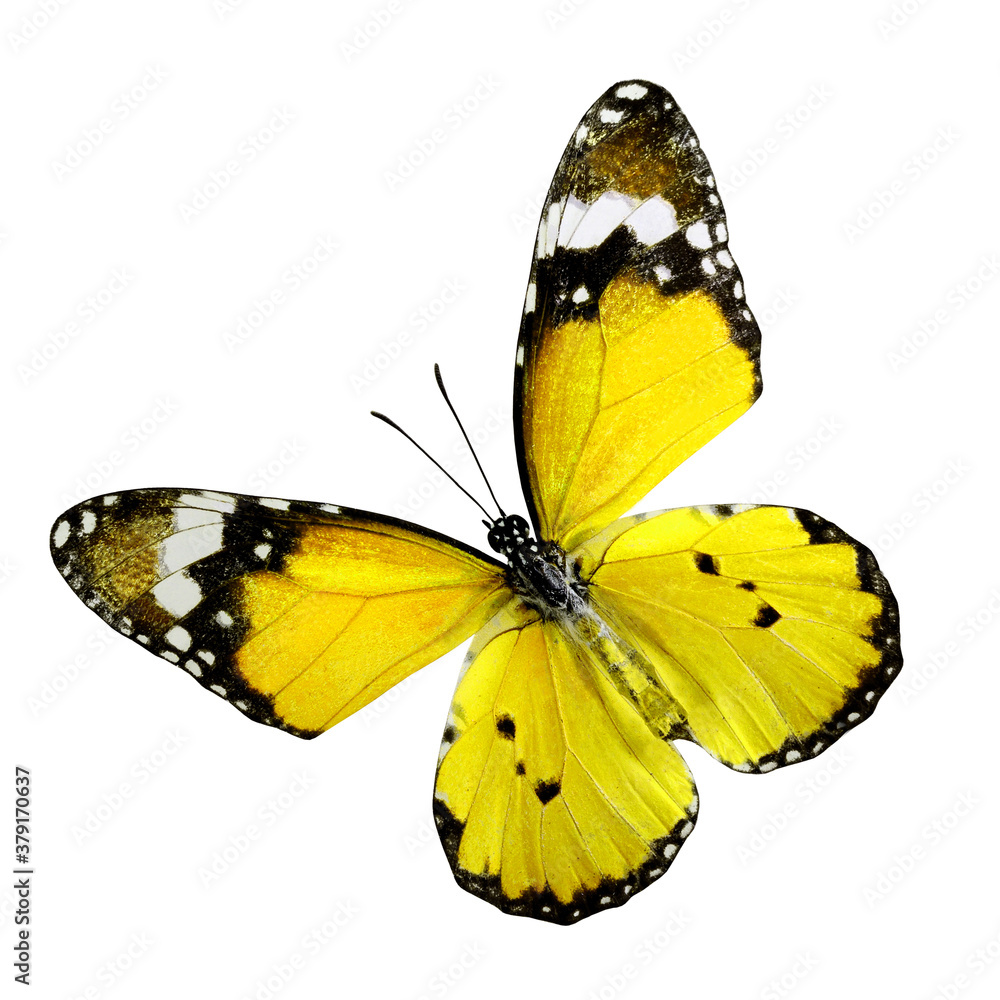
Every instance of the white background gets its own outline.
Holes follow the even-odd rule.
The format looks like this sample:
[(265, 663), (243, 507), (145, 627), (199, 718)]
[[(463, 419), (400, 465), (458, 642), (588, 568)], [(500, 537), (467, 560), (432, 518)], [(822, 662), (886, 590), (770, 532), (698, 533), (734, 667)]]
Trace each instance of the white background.
[[(4, 770), (9, 803), (15, 762), (33, 770), (33, 982), (45, 998), (425, 996), (490, 997), (994, 997), (1000, 985), (995, 734), (1000, 597), (996, 534), (997, 12), (988, 2), (584, 2), (401, 2), (373, 22), (377, 0), (132, 3), (7, 3), (3, 15), (2, 301), (5, 468), (0, 604), (5, 622)], [(874, 548), (900, 601), (906, 668), (870, 721), (821, 758), (756, 778), (731, 772), (684, 743), (703, 801), (697, 829), (668, 875), (625, 906), (567, 928), (505, 915), (456, 887), (430, 822), (434, 764), (461, 649), (314, 742), (254, 726), (180, 672), (116, 636), (74, 598), (49, 563), (47, 534), (54, 517), (79, 498), (131, 487), (177, 485), (319, 500), (396, 513), (484, 546), (478, 511), (453, 488), (433, 489), (426, 461), (367, 411), (389, 411), (482, 493), (433, 386), (432, 362), (439, 361), (505, 506), (519, 508), (509, 409), (514, 346), (539, 206), (562, 149), (584, 111), (612, 82), (640, 76), (668, 86), (690, 118), (722, 184), (733, 250), (764, 333), (764, 394), (753, 410), (674, 473), (641, 507), (770, 499), (819, 511)], [(286, 299), (234, 349), (224, 339), (277, 287)], [(282, 282), (288, 268), (304, 267), (321, 237), (339, 248), (297, 290)], [(387, 179), (437, 128), (444, 140), (399, 184)], [(11, 975), (12, 891), (0, 888), (5, 979)], [(292, 120), (250, 159), (245, 146), (279, 111)], [(233, 864), (209, 885), (198, 874), (228, 849)], [(220, 192), (210, 184), (231, 159), (240, 167)], [(218, 195), (185, 219), (197, 193)], [(420, 329), (412, 318), (422, 307), (437, 315)], [(87, 133), (110, 124), (87, 156)], [(98, 314), (86, 302), (111, 286)]]

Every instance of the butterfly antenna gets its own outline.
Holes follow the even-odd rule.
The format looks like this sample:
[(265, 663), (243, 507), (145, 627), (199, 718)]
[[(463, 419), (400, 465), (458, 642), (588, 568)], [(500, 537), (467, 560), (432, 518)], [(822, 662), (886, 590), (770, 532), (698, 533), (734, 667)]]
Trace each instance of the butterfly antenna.
[[(460, 483), (409, 434), (390, 418), (377, 411), (371, 411), (371, 415), (381, 420), (399, 432), (417, 448), (436, 466), (470, 499), (477, 505), (484, 514), (489, 518), (489, 513)], [(487, 525), (492, 528), (492, 521)]]
[(435, 363), (434, 370), (437, 383), (440, 391), (459, 427), (483, 478), (494, 504), (498, 507), (501, 517), (506, 516), (503, 510), (496, 498), (488, 479), (461, 421), (448, 395), (444, 385), (439, 365)]

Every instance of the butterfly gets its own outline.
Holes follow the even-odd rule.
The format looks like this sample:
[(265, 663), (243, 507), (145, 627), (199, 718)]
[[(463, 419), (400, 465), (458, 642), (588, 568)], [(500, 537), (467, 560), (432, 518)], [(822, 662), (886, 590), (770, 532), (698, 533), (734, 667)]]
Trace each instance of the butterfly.
[(432, 809), (458, 885), (507, 912), (566, 924), (625, 902), (667, 871), (695, 824), (699, 796), (675, 741), (692, 740), (731, 769), (759, 773), (815, 757), (869, 715), (901, 667), (897, 603), (870, 550), (809, 510), (763, 505), (716, 505), (625, 515), (662, 478), (749, 408), (760, 394), (759, 332), (730, 252), (725, 214), (707, 158), (684, 114), (664, 88), (637, 79), (612, 86), (585, 114), (564, 151), (542, 210), (516, 351), (513, 405), (518, 467), (529, 518), (502, 512), (487, 523), (490, 554), (413, 523), (347, 507), (194, 489), (137, 489), (91, 498), (60, 515), (50, 535), (53, 560), (76, 594), (112, 627), (187, 673), (252, 719), (307, 739), (327, 730), (474, 634), (456, 688), (440, 750)]

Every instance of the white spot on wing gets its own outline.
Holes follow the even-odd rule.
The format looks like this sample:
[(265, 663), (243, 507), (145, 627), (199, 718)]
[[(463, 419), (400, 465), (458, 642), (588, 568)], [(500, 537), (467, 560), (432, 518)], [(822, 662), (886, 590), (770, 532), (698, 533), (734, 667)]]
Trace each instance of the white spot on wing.
[(319, 509), (331, 514), (341, 514), (341, 509), (337, 506), (329, 504), (319, 504)]
[(70, 536), (70, 526), (68, 521), (64, 520), (58, 524), (53, 536), (53, 545), (58, 548), (62, 547)]
[(626, 223), (640, 242), (646, 245), (652, 245), (666, 238), (679, 229), (673, 206), (659, 195), (646, 200), (627, 218)]
[(615, 93), (617, 97), (633, 100), (638, 100), (645, 96), (649, 89), (637, 83), (633, 83), (618, 88)]
[(180, 531), (205, 525), (223, 523), (222, 513), (214, 510), (207, 510), (190, 507), (174, 508), (173, 521), (175, 530)]
[(82, 513), (82, 531), (85, 535), (91, 533), (97, 525), (97, 516), (91, 511), (87, 510)]
[(577, 145), (582, 143), (589, 133), (588, 128), (584, 125), (580, 125), (575, 135), (575, 140)]
[(540, 219), (536, 242), (535, 256), (539, 259), (545, 256), (546, 234), (546, 220), (544, 214)]
[(191, 611), (202, 600), (202, 592), (200, 586), (184, 571), (174, 573), (163, 580), (151, 589), (152, 596), (162, 608), (176, 617), (182, 617)]
[(577, 226), (586, 214), (587, 210), (586, 204), (571, 194), (566, 202), (562, 215), (556, 242), (558, 246), (566, 246)]
[(191, 644), (192, 638), (189, 632), (178, 624), (170, 629), (165, 635), (165, 640), (177, 649), (184, 651), (188, 650)]
[(203, 491), (202, 495), (188, 494), (179, 495), (177, 502), (181, 504), (185, 504), (192, 507), (209, 509), (227, 513), (233, 513), (235, 509), (235, 500), (229, 496), (208, 491)]
[(258, 498), (258, 503), (263, 506), (278, 510), (288, 510), (290, 501), (272, 498)]
[(560, 216), (562, 205), (558, 203), (553, 203), (549, 207), (546, 225), (545, 256), (550, 256), (554, 253), (557, 243), (559, 228)]
[(606, 191), (589, 208), (574, 232), (567, 246), (571, 249), (581, 249), (599, 246), (631, 213), (636, 208), (636, 202), (627, 196), (615, 191)]
[(707, 249), (713, 244), (709, 233), (708, 226), (703, 222), (697, 222), (688, 227), (685, 234), (689, 243), (699, 249)]
[(220, 610), (215, 617), (217, 622), (224, 627), (228, 627), (232, 625), (233, 619), (226, 611)]
[(590, 294), (586, 287), (581, 285), (573, 293), (571, 298), (573, 302), (579, 304), (585, 302), (590, 298)]
[(656, 266), (654, 269), (654, 273), (660, 281), (665, 282), (671, 280), (672, 276), (671, 269), (662, 264)]
[(217, 523), (204, 525), (169, 536), (162, 541), (158, 549), (159, 567), (161, 573), (166, 576), (195, 562), (221, 550), (222, 544), (223, 526), (221, 520)]
[(530, 282), (527, 288), (524, 309), (525, 314), (529, 314), (534, 311), (536, 302), (536, 286), (534, 282)]
[(620, 122), (623, 116), (623, 112), (607, 108), (602, 108), (599, 114), (600, 120), (605, 123), (612, 124)]

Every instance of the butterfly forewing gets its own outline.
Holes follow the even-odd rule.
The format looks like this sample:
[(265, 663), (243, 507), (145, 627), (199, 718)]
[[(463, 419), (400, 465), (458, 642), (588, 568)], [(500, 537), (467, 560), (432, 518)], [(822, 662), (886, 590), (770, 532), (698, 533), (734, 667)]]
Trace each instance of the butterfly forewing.
[(51, 543), (54, 562), (81, 599), (112, 626), (152, 652), (188, 671), (202, 684), (255, 720), (309, 738), (355, 712), (400, 680), (469, 637), (508, 597), (499, 562), (415, 525), (349, 508), (198, 490), (145, 489), (93, 498), (65, 512), (53, 527)]
[(642, 80), (612, 86), (585, 115), (562, 156), (542, 212), (518, 345), (514, 409), (522, 483), (539, 535), (570, 550), (624, 513), (670, 471), (747, 409), (760, 393), (758, 329), (745, 300), (742, 279), (729, 251), (725, 215), (709, 164), (687, 119), (665, 89)]

